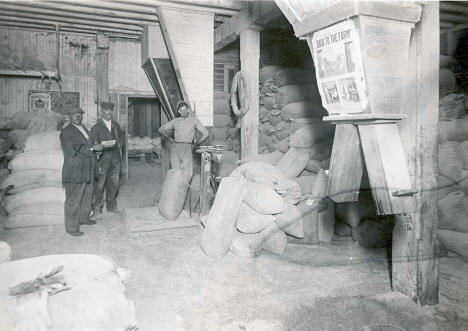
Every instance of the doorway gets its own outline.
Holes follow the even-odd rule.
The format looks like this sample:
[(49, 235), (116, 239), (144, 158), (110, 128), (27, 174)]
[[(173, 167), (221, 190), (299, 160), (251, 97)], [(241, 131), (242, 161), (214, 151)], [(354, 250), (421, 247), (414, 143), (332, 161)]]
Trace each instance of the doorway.
[(160, 108), (156, 98), (128, 97), (128, 131), (129, 137), (138, 137), (142, 138), (146, 137), (153, 138), (159, 137), (159, 128), (161, 124), (160, 113)]

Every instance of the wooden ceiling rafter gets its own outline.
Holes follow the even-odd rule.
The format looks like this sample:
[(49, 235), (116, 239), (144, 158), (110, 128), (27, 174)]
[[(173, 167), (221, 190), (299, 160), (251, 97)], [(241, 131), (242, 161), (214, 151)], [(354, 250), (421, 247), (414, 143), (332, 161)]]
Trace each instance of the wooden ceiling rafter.
[(166, 1), (152, 0), (146, 1), (142, 0), (132, 1), (127, 0), (101, 1), (84, 1), (78, 0), (56, 1), (47, 0), (43, 1), (35, 1), (30, 0), (15, 2), (4, 2), (0, 9), (0, 27), (5, 22), (2, 26), (14, 27), (13, 22), (18, 22), (18, 27), (49, 30), (58, 23), (64, 31), (88, 34), (102, 33), (141, 38), (141, 32), (144, 24), (158, 24), (158, 18), (156, 12), (156, 7), (163, 6), (178, 8), (185, 10), (198, 10), (214, 13), (215, 28), (219, 26), (230, 19), (232, 15), (236, 15), (244, 5), (240, 1), (201, 0), (197, 3), (185, 0)]
[(130, 4), (138, 6), (152, 6), (157, 7), (159, 6), (190, 10), (201, 11), (230, 16), (236, 15), (246, 6), (240, 1), (225, 1), (207, 0), (195, 2), (196, 1), (182, 0), (184, 1), (176, 0), (167, 1), (161, 0), (138, 0), (134, 1), (124, 0), (115, 0), (114, 3), (121, 4), (129, 5)]
[(140, 20), (157, 20), (156, 11), (149, 8), (146, 10), (141, 10), (133, 11), (129, 9), (113, 8), (106, 8), (92, 7), (87, 4), (87, 2), (61, 1), (62, 2), (54, 1), (31, 1), (27, 3), (28, 8), (38, 8), (45, 9), (60, 10), (63, 12), (79, 13), (84, 14), (89, 14), (91, 9), (93, 14), (106, 17), (121, 18)]
[[(74, 32), (78, 32), (81, 30), (85, 32), (91, 31), (95, 31), (95, 33), (100, 33), (109, 34), (116, 33), (124, 35), (135, 35), (140, 36), (141, 32), (139, 31), (134, 31), (124, 30), (115, 28), (92, 26), (72, 23), (63, 23), (57, 22), (61, 29), (74, 29)], [(27, 24), (33, 24), (42, 26), (46, 29), (51, 26), (55, 26), (56, 22), (52, 22), (43, 20), (36, 19), (7, 16), (0, 15), (0, 26), (4, 23), (10, 22), (11, 23), (16, 23), (19, 25), (26, 23)]]
[(2, 4), (1, 10), (9, 11), (13, 13), (32, 13), (37, 14), (39, 18), (41, 15), (52, 16), (75, 19), (81, 19), (89, 21), (105, 22), (123, 24), (135, 25), (140, 26), (146, 24), (153, 24), (157, 23), (157, 17), (155, 14), (152, 18), (150, 17), (142, 17), (138, 19), (132, 18), (128, 18), (124, 16), (114, 17), (107, 16), (94, 13), (78, 13), (66, 10), (47, 8), (38, 8), (31, 6), (26, 7), (21, 5), (15, 4)]
[[(97, 30), (81, 28), (76, 28), (60, 25), (60, 32), (66, 32), (76, 34), (94, 36), (98, 33), (102, 33), (107, 35), (112, 38), (116, 38), (133, 39), (138, 40), (141, 38), (140, 34), (134, 34), (126, 32)], [(0, 27), (13, 28), (18, 28), (36, 30), (48, 32), (55, 33), (56, 30), (55, 25), (51, 24), (50, 25), (42, 24), (38, 24), (23, 22), (15, 22), (3, 21), (0, 23)]]
[(13, 18), (24, 19), (29, 19), (35, 21), (41, 21), (41, 23), (56, 24), (66, 24), (72, 26), (84, 26), (88, 27), (93, 26), (104, 28), (113, 29), (117, 29), (122, 31), (126, 31), (141, 32), (143, 28), (143, 25), (140, 26), (136, 25), (113, 23), (95, 21), (91, 20), (79, 19), (68, 18), (59, 16), (49, 15), (39, 15), (31, 13), (21, 12), (13, 12), (5, 10), (2, 8), (0, 8), (0, 19), (6, 18), (15, 19)]

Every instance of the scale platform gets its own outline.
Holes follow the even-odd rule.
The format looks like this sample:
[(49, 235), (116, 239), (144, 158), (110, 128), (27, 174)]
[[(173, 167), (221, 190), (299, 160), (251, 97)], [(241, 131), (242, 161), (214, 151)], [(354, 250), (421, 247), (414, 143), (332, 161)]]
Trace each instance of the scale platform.
[(196, 234), (198, 230), (197, 223), (189, 217), (189, 212), (184, 209), (177, 220), (167, 220), (160, 214), (157, 207), (144, 207), (142, 208), (125, 208), (123, 213), (129, 234), (132, 239), (147, 239), (156, 238), (167, 235), (180, 234)]

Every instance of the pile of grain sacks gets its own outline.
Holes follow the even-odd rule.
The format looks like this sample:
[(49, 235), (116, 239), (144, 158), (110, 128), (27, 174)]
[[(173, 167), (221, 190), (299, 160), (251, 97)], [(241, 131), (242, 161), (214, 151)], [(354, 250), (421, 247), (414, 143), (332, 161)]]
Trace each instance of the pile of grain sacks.
[(459, 254), (468, 260), (468, 112), (468, 99), (466, 95), (455, 93), (455, 77), (448, 68), (441, 68), (440, 82), (439, 125), (439, 158), (438, 189), (438, 214), (439, 218), (438, 229), (439, 239), (442, 246), (448, 250)]
[(24, 146), (24, 153), (19, 154), (8, 164), (11, 172), (0, 185), (0, 189), (6, 189), (10, 184), (15, 187), (8, 192), (4, 207), (9, 214), (3, 226), (8, 229), (22, 227), (26, 227), (64, 223), (64, 208), (65, 194), (62, 184), (61, 172), (63, 163), (63, 154), (59, 137), (60, 131), (50, 131), (33, 134), (26, 139)]
[(301, 128), (310, 124), (322, 123), (322, 117), (327, 115), (326, 111), (322, 106), (321, 99), (316, 84), (315, 72), (299, 68), (286, 68), (275, 66), (265, 66), (260, 72), (260, 91), (259, 96), (260, 100), (259, 113), (259, 153), (262, 154), (278, 150), (284, 154), (288, 149), (289, 136)]
[(334, 129), (332, 125), (319, 125), (321, 126), (296, 131), (290, 138), (290, 147), (284, 155), (278, 151), (251, 158), (222, 180), (213, 205), (204, 222), (205, 226), (201, 244), (203, 251), (209, 256), (223, 256), (230, 250), (235, 254), (245, 257), (256, 257), (264, 250), (279, 254), (286, 251), (287, 235), (305, 242), (328, 242), (332, 239), (335, 220), (334, 203), (325, 196), (328, 178), (323, 169), (319, 168), (317, 173), (299, 177), (308, 163), (319, 150), (318, 146), (331, 137)]
[[(114, 331), (125, 331), (138, 330), (136, 319), (136, 312), (134, 303), (125, 296), (125, 288), (124, 284), (128, 279), (128, 272), (115, 266), (109, 261), (97, 255), (79, 254), (60, 254), (43, 256), (0, 263), (0, 303), (0, 330), (10, 331), (17, 330), (66, 330), (70, 331), (87, 330)], [(54, 276), (71, 288), (52, 295), (40, 295), (37, 292), (19, 297), (8, 296), (8, 289), (22, 282), (34, 280), (38, 275), (43, 275), (62, 265), (64, 270)], [(37, 283), (42, 288), (48, 285)]]
[(151, 138), (147, 136), (143, 137), (129, 137), (127, 142), (128, 146), (128, 151), (134, 151), (134, 150), (146, 152), (152, 152), (154, 151), (159, 154), (161, 149), (161, 138), (159, 137)]
[(30, 112), (17, 112), (12, 117), (8, 118), (0, 123), (0, 127), (12, 129), (9, 134), (9, 139), (13, 146), (14, 151), (23, 149), (27, 137), (36, 133), (47, 131), (54, 131), (60, 129), (64, 120), (64, 116), (61, 114), (53, 112), (42, 112), (32, 111)]

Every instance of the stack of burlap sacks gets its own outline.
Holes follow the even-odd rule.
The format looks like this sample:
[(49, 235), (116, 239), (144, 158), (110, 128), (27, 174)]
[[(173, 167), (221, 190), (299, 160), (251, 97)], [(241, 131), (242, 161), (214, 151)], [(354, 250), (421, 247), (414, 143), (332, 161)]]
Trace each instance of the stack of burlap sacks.
[(2, 191), (10, 185), (15, 186), (8, 193), (4, 207), (9, 214), (3, 226), (8, 229), (22, 227), (26, 227), (64, 223), (64, 208), (65, 194), (62, 185), (61, 173), (63, 162), (63, 154), (59, 137), (60, 131), (50, 131), (29, 135), (24, 144), (24, 152), (17, 155), (9, 164), (11, 172), (0, 185)]
[(139, 151), (143, 151), (149, 153), (154, 151), (155, 152), (159, 155), (161, 150), (161, 138), (159, 137), (151, 138), (147, 136), (143, 137), (129, 137), (127, 143), (128, 147), (128, 151), (132, 151), (136, 150)]
[[(327, 115), (326, 111), (322, 106), (321, 99), (316, 84), (315, 72), (300, 68), (290, 68), (275, 66), (265, 66), (260, 72), (260, 88), (259, 96), (260, 100), (259, 117), (259, 153), (262, 154), (278, 150), (282, 153), (287, 152), (288, 148), (289, 137), (300, 128), (310, 124), (322, 122), (322, 117)], [(331, 150), (332, 138), (328, 142), (328, 150)], [(325, 155), (319, 161), (325, 160), (330, 155)]]
[(450, 69), (442, 67), (440, 71), (440, 96), (439, 113), (440, 117), (439, 126), (439, 155), (438, 194), (438, 214), (439, 218), (438, 233), (442, 247), (458, 254), (468, 260), (468, 112), (468, 97), (464, 94), (456, 93), (455, 78)]
[[(322, 121), (323, 116), (327, 116), (326, 110), (322, 107), (321, 99), (316, 86), (315, 73), (306, 69), (296, 68), (287, 68), (279, 66), (265, 66), (260, 72), (260, 96), (259, 151), (274, 159), (288, 152), (295, 132), (308, 132), (308, 134), (314, 134), (330, 125)], [(368, 247), (382, 247), (390, 245), (393, 221), (386, 217), (377, 217), (368, 182), (365, 190), (361, 192), (359, 202), (341, 203), (336, 205), (336, 213), (337, 219), (335, 233), (339, 236), (351, 236), (363, 246)], [(298, 180), (303, 176), (315, 175), (321, 169), (328, 170), (333, 142), (333, 135), (327, 135), (309, 150), (309, 159)]]
[(23, 150), (27, 137), (36, 133), (48, 131), (54, 131), (61, 128), (64, 119), (63, 115), (53, 112), (38, 112), (32, 111), (30, 112), (18, 112), (10, 118), (8, 118), (0, 123), (0, 127), (8, 128), (12, 129), (9, 134), (8, 139), (11, 144), (11, 149), (9, 152), (10, 159), (12, 159)]
[[(8, 331), (21, 330), (58, 330), (76, 331), (80, 330), (119, 331), (134, 331), (139, 329), (136, 320), (136, 312), (134, 303), (125, 296), (125, 288), (124, 284), (128, 279), (128, 271), (118, 268), (109, 261), (99, 256), (84, 254), (60, 254), (43, 256), (0, 263), (0, 326), (0, 330)], [(42, 295), (37, 292), (19, 297), (9, 297), (8, 289), (22, 282), (34, 280), (38, 275), (43, 275), (60, 266), (64, 269), (54, 277), (65, 283), (71, 289), (51, 295), (46, 294), (45, 300), (41, 300)], [(37, 286), (48, 287), (41, 283), (37, 281)]]
[(318, 154), (322, 153), (323, 143), (333, 137), (334, 128), (330, 123), (312, 123), (299, 129), (289, 139), (287, 152), (283, 154), (277, 151), (243, 160), (243, 164), (222, 180), (213, 205), (207, 217), (203, 220), (205, 227), (201, 245), (206, 254), (212, 256), (223, 256), (230, 250), (239, 256), (248, 257), (258, 256), (263, 249), (280, 255), (286, 250), (287, 234), (294, 241), (307, 243), (330, 242), (333, 235), (335, 219), (334, 203), (325, 196), (328, 178), (324, 170), (319, 166), (316, 174), (310, 173), (304, 174), (305, 166)]

